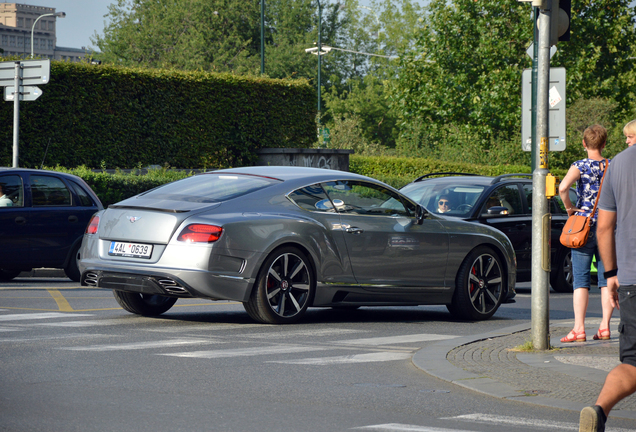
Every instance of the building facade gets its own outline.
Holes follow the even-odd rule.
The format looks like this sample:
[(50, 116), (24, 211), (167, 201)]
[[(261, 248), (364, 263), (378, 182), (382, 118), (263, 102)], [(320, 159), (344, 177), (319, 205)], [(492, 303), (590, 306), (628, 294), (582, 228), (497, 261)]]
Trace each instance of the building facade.
[(58, 47), (56, 41), (56, 16), (47, 16), (37, 20), (40, 15), (56, 13), (55, 8), (26, 5), (15, 3), (0, 3), (0, 48), (4, 53), (0, 52), (0, 56), (12, 56), (29, 57), (31, 53), (31, 40), (33, 40), (33, 52), (35, 57), (45, 58), (58, 60), (79, 61), (86, 56), (86, 50), (77, 48)]

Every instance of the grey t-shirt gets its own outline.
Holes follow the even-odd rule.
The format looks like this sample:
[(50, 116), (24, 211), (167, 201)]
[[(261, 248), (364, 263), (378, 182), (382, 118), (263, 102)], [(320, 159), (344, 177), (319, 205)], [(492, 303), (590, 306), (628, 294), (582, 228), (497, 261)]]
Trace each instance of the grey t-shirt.
[(600, 209), (617, 213), (616, 242), (616, 248), (618, 272), (618, 278), (620, 285), (636, 285), (636, 263), (633, 255), (636, 248), (636, 146), (631, 146), (620, 153), (612, 160), (604, 180), (598, 205)]

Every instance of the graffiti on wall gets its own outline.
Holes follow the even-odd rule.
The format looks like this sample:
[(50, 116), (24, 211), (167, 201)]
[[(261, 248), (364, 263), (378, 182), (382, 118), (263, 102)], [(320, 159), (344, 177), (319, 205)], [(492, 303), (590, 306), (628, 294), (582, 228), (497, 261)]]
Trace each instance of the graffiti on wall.
[(314, 155), (310, 156), (302, 156), (302, 166), (308, 167), (312, 167), (328, 169), (332, 169), (332, 166), (335, 165), (333, 160), (331, 156), (317, 156)]

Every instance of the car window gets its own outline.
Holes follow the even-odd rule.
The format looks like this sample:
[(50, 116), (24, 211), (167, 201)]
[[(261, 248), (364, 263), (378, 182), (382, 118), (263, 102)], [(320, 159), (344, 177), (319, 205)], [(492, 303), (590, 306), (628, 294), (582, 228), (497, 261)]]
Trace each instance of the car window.
[(222, 174), (212, 173), (190, 177), (158, 187), (140, 195), (146, 198), (202, 203), (214, 203), (238, 197), (281, 182), (281, 180), (253, 175), (233, 173)]
[(502, 186), (496, 189), (492, 192), (482, 208), (482, 214), (487, 212), (487, 209), (493, 206), (497, 206), (506, 207), (508, 210), (508, 214), (519, 214), (523, 213), (523, 208), (519, 191), (519, 189), (516, 184), (510, 184), (508, 185)]
[[(552, 204), (551, 205), (551, 211), (553, 214), (560, 213), (567, 213), (565, 206), (562, 201), (559, 195), (558, 195), (551, 199)], [(577, 193), (576, 193), (575, 189), (571, 188), (569, 190), (570, 201), (576, 206), (578, 199)]]
[(527, 205), (528, 209), (528, 213), (532, 213), (532, 186), (534, 186), (530, 183), (524, 183), (523, 188), (523, 192), (526, 197)]
[(368, 215), (382, 215), (393, 216), (397, 215), (408, 216), (414, 216), (413, 209), (408, 209), (402, 201), (399, 195), (388, 189), (376, 184), (358, 181), (339, 181), (321, 184), (335, 206), (338, 212), (345, 213)]
[(335, 212), (334, 206), (328, 197), (320, 184), (316, 184), (299, 189), (288, 194), (288, 198), (301, 208), (310, 211)]
[(73, 181), (69, 181), (71, 187), (78, 197), (80, 202), (75, 205), (86, 207), (90, 207), (95, 205), (93, 201), (87, 191), (85, 191), (83, 187)]
[(30, 175), (30, 181), (33, 206), (71, 206), (71, 195), (69, 190), (61, 179), (52, 176), (36, 175)]
[(485, 187), (477, 185), (454, 184), (451, 182), (414, 182), (402, 188), (401, 192), (408, 197), (423, 205), (427, 210), (433, 213), (443, 213), (452, 216), (467, 216), (484, 191)]
[(24, 197), (22, 180), (20, 176), (16, 175), (5, 175), (0, 177), (0, 186), (2, 189), (0, 192), (0, 208), (11, 207), (23, 207), (23, 197)]

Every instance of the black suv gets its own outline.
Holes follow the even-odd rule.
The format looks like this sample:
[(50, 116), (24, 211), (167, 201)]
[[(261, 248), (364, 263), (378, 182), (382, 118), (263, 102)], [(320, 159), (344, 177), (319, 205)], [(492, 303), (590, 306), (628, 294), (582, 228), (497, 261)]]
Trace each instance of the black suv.
[[(532, 208), (532, 193), (533, 187), (531, 174), (507, 174), (494, 177), (481, 176), (459, 173), (434, 173), (422, 176), (400, 189), (404, 194), (422, 205), (431, 212), (489, 225), (502, 231), (511, 241), (515, 250), (517, 261), (517, 281), (522, 282), (531, 280)], [(559, 239), (562, 229), (568, 217), (559, 196), (550, 199), (549, 210), (552, 214), (551, 237), (551, 269), (550, 282), (553, 289), (558, 292), (572, 292), (572, 271), (570, 250), (560, 244)], [(572, 202), (576, 202), (576, 191), (570, 190)]]

